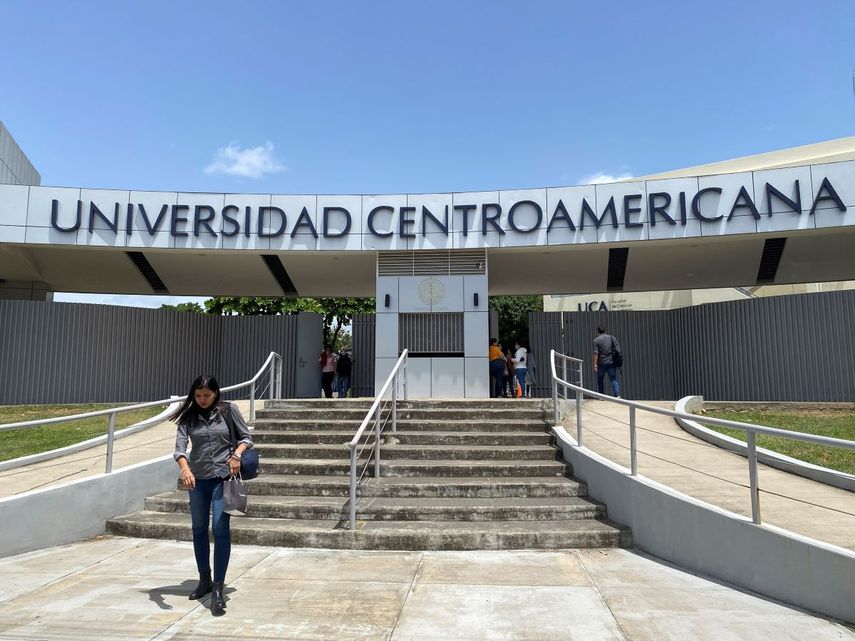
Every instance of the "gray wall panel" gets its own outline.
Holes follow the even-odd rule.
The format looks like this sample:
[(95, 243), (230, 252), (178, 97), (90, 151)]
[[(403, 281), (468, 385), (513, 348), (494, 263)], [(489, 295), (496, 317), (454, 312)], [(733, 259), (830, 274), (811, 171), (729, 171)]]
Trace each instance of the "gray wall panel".
[[(565, 338), (560, 340), (560, 312), (530, 314), (532, 349), (543, 364), (551, 346), (583, 360), (586, 387), (595, 388), (596, 382), (592, 370), (592, 341), (598, 324), (604, 324), (618, 339), (625, 353), (625, 364), (621, 378), (622, 394), (628, 398), (647, 399), (674, 399), (697, 393), (710, 400), (803, 401), (848, 402), (855, 400), (855, 370), (848, 365), (855, 360), (855, 291), (841, 291), (725, 302), (672, 310), (630, 312), (586, 312), (564, 313)], [(538, 377), (537, 395), (550, 394), (549, 386)]]
[[(271, 350), (284, 355), (283, 396), (293, 396), (296, 390), (293, 354), (297, 354), (300, 340), (312, 340), (312, 350), (323, 319), (318, 314), (306, 314), (300, 320), (304, 331), (298, 331), (298, 316), (222, 317), (158, 310), (26, 301), (0, 301), (0, 404), (110, 402), (147, 400), (185, 392), (194, 378), (203, 373), (215, 374), (222, 385), (230, 385), (251, 378)], [(234, 393), (231, 397), (247, 397), (248, 390)]]

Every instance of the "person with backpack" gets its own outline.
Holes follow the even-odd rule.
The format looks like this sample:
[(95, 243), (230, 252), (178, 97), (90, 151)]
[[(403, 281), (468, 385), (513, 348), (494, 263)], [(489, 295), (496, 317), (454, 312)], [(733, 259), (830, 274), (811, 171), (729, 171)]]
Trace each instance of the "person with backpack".
[(610, 379), (613, 393), (616, 398), (620, 398), (620, 387), (617, 377), (617, 371), (623, 364), (623, 356), (619, 344), (614, 336), (609, 334), (604, 327), (600, 326), (597, 329), (597, 335), (593, 341), (593, 369), (597, 376), (597, 389), (600, 394), (604, 394), (604, 379), (607, 373)]
[(337, 385), (338, 398), (346, 398), (350, 386), (350, 381), (352, 370), (352, 361), (347, 351), (342, 349), (336, 364)]

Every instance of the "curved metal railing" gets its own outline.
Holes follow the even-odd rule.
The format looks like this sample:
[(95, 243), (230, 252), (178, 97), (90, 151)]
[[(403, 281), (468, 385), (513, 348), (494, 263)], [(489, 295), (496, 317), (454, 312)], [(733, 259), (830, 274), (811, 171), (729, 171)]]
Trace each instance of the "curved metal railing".
[[(396, 432), (397, 416), (398, 384), (402, 380), (403, 394), (403, 399), (407, 401), (406, 365), (409, 351), (405, 348), (376, 397), (356, 433), (347, 445), (350, 449), (351, 455), (350, 478), (349, 529), (354, 529), (356, 524), (357, 498), (357, 484), (364, 477), (372, 460), (374, 464), (374, 478), (380, 478), (381, 442), (381, 435), (386, 425), (386, 421), (381, 420), (382, 400), (391, 387), (391, 410), (386, 419), (391, 422), (391, 431)], [(361, 472), (358, 471), (358, 461), (367, 446), (374, 450), (364, 465)], [(360, 441), (373, 417), (374, 423), (373, 434), (374, 438), (373, 445), (370, 442), (371, 431), (360, 447)]]
[[(629, 408), (630, 447), (631, 459), (630, 473), (634, 476), (638, 475), (637, 456), (636, 421), (636, 411), (640, 410), (662, 415), (740, 430), (746, 432), (747, 451), (752, 512), (752, 519), (755, 524), (761, 524), (759, 496), (758, 464), (756, 446), (756, 434), (767, 434), (816, 444), (855, 450), (855, 441), (790, 431), (769, 427), (692, 414), (653, 406), (621, 398), (617, 398), (589, 390), (581, 386), (583, 361), (550, 350), (550, 366), (552, 381), (552, 394), (554, 410), (554, 424), (559, 425), (558, 398), (558, 387), (574, 391), (576, 400), (576, 438), (578, 446), (583, 446), (583, 428), (581, 407), (583, 396), (609, 401)], [(568, 364), (578, 372), (578, 385), (557, 376), (556, 360), (560, 360), (565, 372)]]
[[(153, 401), (66, 416), (47, 419), (41, 419), (0, 425), (0, 431), (28, 428), (56, 424), (101, 416), (108, 416), (107, 448), (106, 473), (112, 472), (113, 448), (115, 437), (115, 427), (116, 415), (125, 412), (163, 405), (168, 405), (176, 402), (175, 396), (169, 398)], [(268, 386), (270, 399), (281, 398), (282, 376), (282, 358), (277, 352), (271, 352), (257, 373), (250, 379), (244, 382), (221, 388), (221, 392), (225, 392), (250, 387), (250, 412), (249, 419), (254, 421), (257, 383), (265, 373), (269, 372), (270, 380)], [(186, 398), (182, 394), (179, 399)]]

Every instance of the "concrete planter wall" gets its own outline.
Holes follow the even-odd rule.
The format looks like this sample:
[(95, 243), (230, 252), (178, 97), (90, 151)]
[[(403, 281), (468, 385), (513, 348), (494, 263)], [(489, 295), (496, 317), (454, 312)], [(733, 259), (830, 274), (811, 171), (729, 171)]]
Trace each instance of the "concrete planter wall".
[(177, 468), (172, 456), (168, 455), (104, 474), (69, 482), (59, 486), (38, 490), (0, 499), (0, 522), (7, 524), (0, 540), (0, 557), (72, 542), (104, 533), (106, 519), (144, 509), (145, 496), (176, 489)]

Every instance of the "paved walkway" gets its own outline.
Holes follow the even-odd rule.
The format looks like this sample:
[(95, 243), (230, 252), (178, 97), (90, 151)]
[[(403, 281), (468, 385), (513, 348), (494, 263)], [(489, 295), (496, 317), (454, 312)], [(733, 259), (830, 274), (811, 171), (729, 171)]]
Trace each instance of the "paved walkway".
[(655, 559), (631, 550), (592, 550), (551, 552), (364, 552), (234, 546), (226, 589), (227, 614), (213, 617), (207, 599), (201, 603), (186, 598), (196, 581), (191, 543), (107, 537), (0, 559), (0, 639), (86, 641), (225, 639), (447, 641), (507, 640), (642, 641), (748, 641), (855, 640), (853, 629), (680, 570)]
[[(0, 472), (0, 498), (104, 473), (106, 465), (106, 443), (76, 453), (63, 456), (58, 458)], [(176, 428), (174, 423), (167, 421), (114, 442), (113, 470), (173, 453), (174, 449)], [(235, 401), (245, 417), (248, 417), (249, 401)], [(263, 400), (256, 403), (256, 409), (263, 407)]]
[[(637, 411), (638, 472), (643, 475), (693, 497), (742, 515), (751, 516), (747, 459), (704, 442), (683, 431), (671, 417)], [(759, 465), (759, 480), (761, 516), (764, 522), (855, 551), (855, 495), (851, 492), (829, 486), (765, 466)], [(586, 447), (628, 468), (630, 464), (628, 413), (627, 407), (605, 401), (587, 400), (583, 402), (583, 442)], [(574, 411), (563, 420), (567, 432), (576, 437), (576, 420)], [(647, 404), (673, 409), (674, 402), (651, 402)]]

